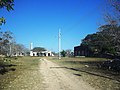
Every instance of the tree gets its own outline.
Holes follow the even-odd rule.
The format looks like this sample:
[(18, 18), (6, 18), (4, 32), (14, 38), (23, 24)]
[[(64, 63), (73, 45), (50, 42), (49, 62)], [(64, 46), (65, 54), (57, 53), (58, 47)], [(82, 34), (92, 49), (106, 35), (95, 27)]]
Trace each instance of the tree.
[(13, 38), (12, 34), (13, 36), (12, 32), (8, 31), (4, 31), (6, 32), (1, 32), (1, 36), (0, 34), (1, 38), (0, 43), (0, 54), (8, 55), (6, 54), (10, 52), (10, 46), (12, 42)]
[(67, 49), (66, 51), (65, 49), (66, 55), (67, 56), (69, 57), (72, 56), (72, 50), (71, 49)]
[[(105, 37), (109, 43), (107, 44), (111, 44), (112, 48), (112, 49), (114, 52), (115, 53), (120, 53), (120, 26), (116, 24), (109, 24), (111, 25), (106, 25), (99, 27), (101, 28), (98, 28), (102, 30), (101, 35), (105, 35), (104, 36), (104, 39)], [(106, 38), (107, 36), (109, 38)], [(106, 34), (104, 34), (104, 33), (105, 33)]]
[(109, 24), (114, 23), (120, 24), (120, 0), (107, 0), (107, 3), (105, 9), (104, 7), (105, 11), (104, 14), (105, 12), (104, 16), (104, 20)]
[(115, 54), (120, 54), (120, 33), (119, 29), (120, 31), (120, 26), (118, 25), (104, 25), (100, 27), (99, 28), (99, 32), (92, 34), (87, 35), (82, 41), (81, 46), (88, 48), (93, 54), (104, 55), (109, 54), (115, 56), (117, 55)]
[(120, 32), (120, 0), (107, 0), (107, 3), (105, 9), (106, 11), (104, 15), (104, 19), (107, 24), (103, 25), (102, 24), (99, 28), (100, 34), (103, 38), (104, 40), (105, 38), (106, 44), (104, 41), (104, 47), (107, 47), (102, 50), (106, 51), (104, 50), (108, 51), (113, 54), (117, 54), (120, 53), (120, 34), (119, 36)]
[(110, 4), (113, 8), (115, 8), (116, 11), (120, 12), (120, 0), (108, 0)]
[[(0, 8), (6, 8), (7, 10), (8, 11), (13, 10), (14, 2), (14, 0), (0, 0)], [(2, 17), (0, 19), (0, 24), (1, 26), (3, 22), (5, 25), (5, 19), (6, 18)]]
[[(10, 46), (10, 39), (12, 39), (11, 34), (11, 32), (6, 31), (8, 32), (4, 32), (0, 31), (0, 51), (1, 49), (0, 54), (6, 54), (6, 53), (8, 49), (7, 46), (8, 48), (8, 43)], [(15, 0), (0, 0), (0, 9), (5, 8), (6, 8), (7, 11), (13, 10), (14, 3), (13, 5), (14, 1)], [(6, 21), (4, 17), (1, 17), (0, 20), (0, 25), (5, 24)], [(0, 29), (1, 29), (1, 28), (0, 27)]]
[(64, 58), (66, 55), (66, 51), (64, 49), (62, 52), (61, 50), (61, 54)]
[(0, 0), (0, 8), (2, 8), (6, 7), (6, 8), (8, 11), (13, 10), (14, 3), (13, 5), (14, 1), (15, 0)]
[(6, 18), (2, 17), (0, 19), (0, 25), (5, 24), (5, 19)]
[(42, 47), (36, 47), (32, 49), (34, 50), (32, 51), (37, 52), (46, 51), (46, 49)]
[(22, 44), (13, 43), (11, 46), (12, 50), (11, 52), (13, 53), (11, 55), (17, 54), (16, 55), (21, 53), (25, 55), (26, 54), (30, 51)]

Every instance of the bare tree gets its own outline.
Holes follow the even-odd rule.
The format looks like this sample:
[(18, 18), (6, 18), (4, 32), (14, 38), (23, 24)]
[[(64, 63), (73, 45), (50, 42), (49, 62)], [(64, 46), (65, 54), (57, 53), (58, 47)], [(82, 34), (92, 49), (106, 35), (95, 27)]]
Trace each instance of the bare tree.
[(71, 57), (72, 55), (72, 50), (71, 49), (67, 49), (66, 52), (66, 56)]
[(4, 31), (6, 32), (1, 32), (0, 39), (1, 37), (0, 44), (0, 50), (1, 48), (0, 52), (1, 50), (0, 54), (2, 54), (6, 55), (11, 53), (10, 50), (11, 52), (10, 48), (12, 47), (10, 47), (13, 37), (12, 36), (12, 32), (8, 31)]
[(105, 0), (107, 1), (106, 6), (104, 9), (105, 9), (105, 10), (104, 14), (105, 12), (104, 16), (104, 20), (108, 23), (113, 23), (111, 24), (115, 23), (120, 24), (120, 0)]

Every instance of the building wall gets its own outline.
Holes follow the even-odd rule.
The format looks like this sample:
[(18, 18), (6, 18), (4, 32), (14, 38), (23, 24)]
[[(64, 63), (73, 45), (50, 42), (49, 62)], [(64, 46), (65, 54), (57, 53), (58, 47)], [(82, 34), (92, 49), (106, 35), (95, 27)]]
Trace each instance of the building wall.
[(12, 56), (25, 56), (25, 53), (21, 52), (18, 52), (11, 55)]
[(46, 51), (36, 52), (30, 51), (30, 56), (54, 56), (51, 51)]
[(91, 52), (90, 51), (87, 47), (80, 46), (76, 46), (75, 48), (74, 46), (74, 56), (90, 56)]

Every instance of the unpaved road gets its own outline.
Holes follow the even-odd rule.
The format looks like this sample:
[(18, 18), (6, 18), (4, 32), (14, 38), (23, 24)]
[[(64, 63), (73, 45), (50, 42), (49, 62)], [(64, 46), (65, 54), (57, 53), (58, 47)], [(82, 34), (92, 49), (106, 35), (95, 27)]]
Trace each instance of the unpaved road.
[(4, 88), (1, 90), (96, 90), (93, 88), (87, 83), (80, 79), (78, 79), (78, 76), (76, 76), (73, 74), (67, 71), (58, 65), (54, 63), (49, 60), (45, 59), (40, 59), (40, 62), (39, 67), (31, 69), (24, 70), (24, 72), (22, 74), (18, 75), (14, 81), (11, 81), (9, 85), (8, 85)]
[(77, 79), (77, 76), (73, 75), (73, 74), (66, 71), (61, 67), (54, 63), (50, 61), (45, 59), (41, 59), (40, 71), (44, 79), (44, 82), (43, 82), (45, 85), (45, 90), (94, 90), (94, 88), (93, 88), (89, 85), (83, 81), (79, 79)]

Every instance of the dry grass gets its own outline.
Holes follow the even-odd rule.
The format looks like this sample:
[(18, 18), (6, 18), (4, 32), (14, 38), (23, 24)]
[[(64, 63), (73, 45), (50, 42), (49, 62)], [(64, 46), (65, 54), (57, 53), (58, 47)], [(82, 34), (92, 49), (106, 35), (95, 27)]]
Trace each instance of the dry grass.
[(80, 78), (78, 79), (82, 79), (87, 82), (92, 86), (96, 88), (96, 89), (105, 90), (120, 90), (120, 75), (119, 73), (115, 74), (117, 73), (111, 71), (105, 70), (98, 68), (98, 65), (104, 61), (108, 60), (107, 59), (101, 58), (83, 58), (85, 57), (81, 58), (80, 57), (78, 58), (63, 58), (60, 60), (59, 60), (56, 58), (48, 58), (52, 61), (58, 64), (63, 67), (67, 70), (69, 71), (78, 77)]
[[(5, 66), (5, 64), (10, 66), (4, 68), (7, 70), (7, 71), (3, 73), (0, 73), (0, 90), (7, 90), (5, 88), (13, 81), (20, 75), (28, 71), (33, 70), (37, 70), (38, 68), (39, 61), (37, 60), (39, 60), (38, 57), (18, 57), (18, 59), (12, 58), (8, 58), (9, 61), (6, 60), (4, 63)], [(3, 62), (2, 59), (1, 62)]]

